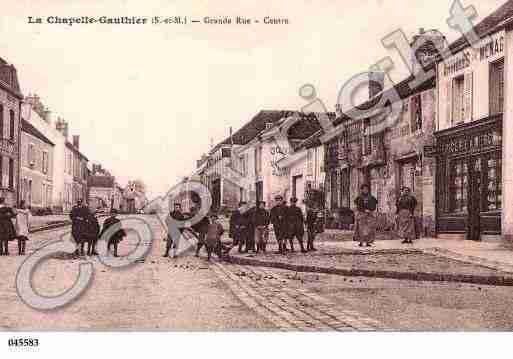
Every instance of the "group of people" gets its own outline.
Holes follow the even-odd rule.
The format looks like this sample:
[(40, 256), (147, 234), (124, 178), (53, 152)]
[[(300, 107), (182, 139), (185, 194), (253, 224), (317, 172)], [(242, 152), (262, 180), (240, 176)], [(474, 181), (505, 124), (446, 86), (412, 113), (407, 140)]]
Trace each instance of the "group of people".
[(104, 221), (103, 226), (100, 231), (100, 225), (96, 216), (80, 199), (70, 212), (70, 216), (72, 223), (72, 237), (77, 245), (77, 249), (73, 254), (83, 256), (86, 243), (88, 245), (87, 252), (88, 256), (98, 255), (96, 248), (98, 240), (105, 236), (107, 241), (107, 248), (109, 253), (113, 247), (113, 255), (118, 258), (118, 245), (127, 235), (123, 229), (120, 221), (117, 217), (117, 209), (112, 209), (109, 217)]
[[(360, 187), (361, 192), (354, 202), (356, 206), (357, 210), (356, 220), (354, 234), (354, 240), (359, 242), (359, 246), (370, 246), (374, 241), (376, 232), (377, 222), (374, 212), (376, 211), (378, 202), (375, 197), (371, 195), (369, 186), (365, 184)], [(402, 187), (400, 195), (396, 202), (396, 218), (395, 227), (398, 237), (402, 239), (402, 243), (412, 243), (419, 235), (415, 221), (414, 211), (417, 205), (417, 199), (411, 194), (411, 190), (407, 187)]]
[[(315, 236), (324, 231), (323, 214), (314, 208), (308, 208), (306, 216), (297, 204), (297, 198), (291, 198), (289, 207), (281, 195), (275, 198), (277, 203), (269, 212), (266, 208), (266, 203), (258, 200), (254, 207), (248, 208), (247, 202), (240, 202), (239, 208), (232, 212), (229, 225), (229, 235), (233, 241), (231, 245), (224, 244), (221, 240), (224, 230), (216, 214), (212, 214), (204, 216), (194, 224), (189, 227), (178, 225), (195, 216), (200, 208), (194, 207), (189, 215), (183, 213), (180, 202), (175, 204), (166, 221), (168, 232), (165, 239), (166, 243), (165, 257), (169, 257), (172, 250), (176, 253), (180, 237), (186, 230), (197, 238), (196, 256), (199, 256), (201, 249), (205, 247), (209, 261), (213, 252), (221, 259), (237, 246), (240, 253), (255, 252), (266, 252), (269, 238), (269, 227), (271, 223), (278, 245), (278, 252), (284, 254), (289, 250), (294, 252), (294, 240), (298, 241), (301, 252), (315, 251), (314, 242)], [(304, 245), (305, 224), (307, 234), (306, 249)]]
[[(241, 202), (239, 208), (232, 213), (230, 220), (230, 236), (234, 241), (234, 245), (238, 246), (239, 252), (245, 252), (252, 251), (257, 253), (261, 251), (265, 253), (269, 235), (269, 226), (271, 223), (278, 245), (278, 252), (284, 254), (289, 250), (294, 253), (294, 239), (298, 242), (301, 252), (315, 251), (314, 242), (315, 236), (324, 230), (323, 222), (324, 214), (312, 206), (307, 208), (306, 217), (301, 208), (297, 204), (298, 200), (294, 196), (290, 200), (290, 204), (288, 206), (282, 195), (275, 196), (276, 205), (269, 211), (265, 208), (266, 204), (264, 201), (258, 201), (255, 207), (245, 210), (247, 206), (246, 202)], [(306, 249), (304, 245), (305, 224), (307, 232)]]
[(6, 205), (5, 198), (0, 198), (0, 255), (10, 255), (9, 250), (9, 241), (18, 240), (18, 255), (25, 255), (26, 249), (26, 243), (29, 238), (30, 211), (26, 207), (24, 201), (20, 201), (19, 205), (16, 209)]

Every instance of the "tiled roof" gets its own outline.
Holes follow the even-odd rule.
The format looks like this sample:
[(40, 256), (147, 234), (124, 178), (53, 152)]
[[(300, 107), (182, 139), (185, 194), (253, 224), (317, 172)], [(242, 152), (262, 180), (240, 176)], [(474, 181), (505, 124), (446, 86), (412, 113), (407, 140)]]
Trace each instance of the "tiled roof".
[[(474, 28), (474, 30), (479, 38), (481, 38), (494, 31), (504, 24), (504, 22), (513, 16), (513, 0), (509, 0), (491, 14), (478, 23)], [(461, 50), (469, 45), (466, 37), (462, 36), (451, 44), (449, 48), (453, 53)]]
[[(233, 134), (233, 143), (237, 145), (244, 145), (248, 143), (266, 128), (266, 124), (270, 123), (274, 124), (283, 118), (289, 116), (295, 112), (292, 111), (262, 110), (240, 129)], [(210, 152), (211, 154), (224, 145), (231, 145), (231, 138), (229, 137), (217, 144)]]
[(0, 58), (0, 87), (1, 87), (11, 92), (16, 96), (21, 99), (23, 96), (20, 89), (16, 68), (12, 65), (9, 65), (4, 59)]
[(35, 137), (52, 146), (54, 146), (54, 144), (36, 128), (30, 123), (22, 118), (22, 131)]

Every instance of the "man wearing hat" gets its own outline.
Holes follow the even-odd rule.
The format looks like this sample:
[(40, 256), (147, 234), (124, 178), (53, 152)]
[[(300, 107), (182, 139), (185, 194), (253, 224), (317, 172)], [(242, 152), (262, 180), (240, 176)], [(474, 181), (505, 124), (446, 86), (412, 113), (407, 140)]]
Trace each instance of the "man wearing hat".
[(294, 197), (290, 199), (291, 203), (287, 209), (285, 218), (285, 222), (287, 226), (286, 236), (290, 242), (292, 252), (294, 251), (293, 242), (294, 236), (298, 240), (302, 253), (306, 252), (303, 244), (304, 228), (304, 217), (301, 209), (296, 206), (298, 199)]
[(273, 228), (278, 245), (278, 252), (284, 254), (286, 250), (285, 237), (285, 219), (287, 208), (282, 196), (280, 194), (274, 198), (277, 203), (270, 211), (270, 221), (273, 225)]

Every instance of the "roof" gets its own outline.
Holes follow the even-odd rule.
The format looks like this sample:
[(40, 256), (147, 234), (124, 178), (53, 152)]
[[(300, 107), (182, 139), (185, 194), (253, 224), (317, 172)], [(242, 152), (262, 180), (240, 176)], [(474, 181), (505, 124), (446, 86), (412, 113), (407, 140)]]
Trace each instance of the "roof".
[[(513, 0), (509, 0), (492, 13), (477, 24), (473, 29), (479, 38), (481, 38), (495, 31), (500, 29), (505, 24), (506, 20), (510, 19), (513, 15)], [(452, 43), (449, 48), (453, 53), (461, 50), (466, 47), (470, 46), (465, 36), (461, 36), (461, 37)]]
[(4, 59), (0, 58), (0, 87), (11, 92), (11, 93), (20, 99), (24, 98), (23, 97), (19, 84), (18, 80), (17, 71), (13, 65), (9, 65)]
[(30, 123), (22, 118), (22, 131), (35, 137), (52, 146), (54, 146), (54, 144), (36, 128)]
[(66, 147), (67, 147), (84, 159), (87, 161), (89, 161), (87, 157), (78, 150), (73, 144), (68, 141), (66, 141)]
[[(246, 145), (261, 133), (267, 129), (265, 124), (274, 124), (271, 128), (275, 128), (279, 126), (289, 117), (295, 115), (300, 116), (300, 120), (291, 127), (288, 132), (288, 136), (295, 148), (297, 143), (301, 142), (320, 130), (320, 124), (315, 113), (305, 114), (299, 111), (279, 110), (262, 110), (240, 129), (233, 134), (233, 143), (237, 145)], [(222, 146), (231, 144), (231, 139), (229, 137), (214, 147), (210, 153), (216, 152)], [(328, 115), (330, 119), (335, 119), (335, 113), (330, 112)]]
[(263, 110), (262, 110), (247, 123), (230, 137), (217, 144), (210, 152), (211, 153), (217, 151), (220, 147), (231, 144), (233, 139), (233, 144), (240, 145), (244, 145), (248, 143), (261, 132), (266, 129), (266, 124), (270, 123), (274, 124), (283, 118), (289, 116), (295, 112), (291, 111)]

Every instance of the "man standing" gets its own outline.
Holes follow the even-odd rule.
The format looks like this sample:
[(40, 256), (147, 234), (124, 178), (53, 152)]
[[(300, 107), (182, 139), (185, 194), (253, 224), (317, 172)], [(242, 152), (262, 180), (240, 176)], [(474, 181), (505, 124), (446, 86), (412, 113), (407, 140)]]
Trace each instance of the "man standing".
[(307, 233), (308, 237), (307, 242), (307, 251), (316, 251), (313, 244), (316, 235), (318, 230), (318, 213), (320, 213), (314, 207), (310, 206), (308, 206), (307, 211), (306, 221), (307, 229)]
[[(247, 224), (247, 232), (246, 241), (245, 252), (251, 251), (255, 252), (255, 230), (256, 226), (254, 220), (254, 214), (257, 210), (257, 206), (255, 205), (256, 206), (252, 207), (246, 211), (243, 215)], [(257, 200), (256, 205), (258, 202)]]
[(72, 222), (72, 236), (75, 241), (77, 248), (74, 253), (75, 255), (79, 255), (79, 250), (78, 246), (82, 241), (82, 237), (85, 232), (87, 232), (87, 227), (86, 218), (89, 218), (90, 214), (91, 214), (88, 208), (84, 206), (83, 202), (80, 198), (72, 209), (70, 213), (70, 218)]
[(230, 218), (229, 227), (229, 235), (231, 239), (232, 237), (233, 242), (233, 246), (238, 246), (240, 242), (240, 230), (242, 214), (241, 215), (242, 208), (246, 203), (242, 201), (239, 204), (238, 208), (232, 211)]
[(16, 235), (15, 228), (12, 219), (16, 217), (16, 214), (11, 207), (7, 206), (4, 198), (0, 198), (0, 255), (9, 255), (8, 242), (15, 239)]
[(268, 226), (270, 222), (270, 217), (269, 213), (265, 208), (265, 201), (257, 201), (257, 206), (253, 213), (253, 219), (252, 221), (255, 227), (256, 249), (257, 254), (261, 250), (265, 253), (266, 249), (266, 245), (268, 240)]
[(270, 221), (273, 225), (273, 228), (278, 245), (278, 253), (284, 254), (286, 250), (285, 239), (285, 217), (287, 209), (282, 197), (283, 196), (279, 195), (274, 198), (277, 203), (270, 211)]
[(184, 230), (176, 221), (183, 221), (186, 219), (181, 210), (181, 203), (174, 203), (174, 209), (166, 219), (166, 223), (168, 231), (166, 241), (166, 249), (165, 253), (162, 257), (169, 257), (169, 252), (171, 248), (174, 248), (174, 254), (176, 254), (176, 250), (179, 244), (179, 240)]
[(358, 210), (355, 228), (355, 240), (359, 242), (360, 247), (365, 243), (369, 248), (374, 240), (376, 229), (376, 220), (373, 214), (377, 207), (377, 199), (371, 195), (369, 186), (366, 184), (361, 185), (361, 192), (354, 202)]
[(417, 238), (416, 237), (415, 222), (414, 212), (417, 205), (417, 201), (415, 197), (411, 193), (409, 187), (403, 187), (399, 198), (396, 203), (397, 211), (397, 221), (398, 233), (399, 237), (403, 239), (402, 243), (413, 243), (413, 239)]
[(287, 208), (285, 222), (288, 229), (287, 232), (287, 236), (290, 242), (291, 247), (291, 251), (294, 252), (293, 239), (296, 237), (300, 245), (301, 252), (305, 253), (306, 251), (303, 244), (304, 228), (304, 217), (302, 211), (296, 204), (298, 200), (294, 197), (290, 199), (291, 203), (289, 207)]

